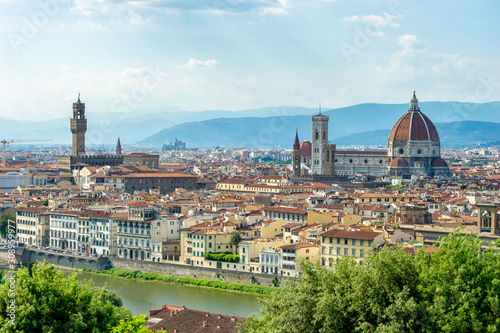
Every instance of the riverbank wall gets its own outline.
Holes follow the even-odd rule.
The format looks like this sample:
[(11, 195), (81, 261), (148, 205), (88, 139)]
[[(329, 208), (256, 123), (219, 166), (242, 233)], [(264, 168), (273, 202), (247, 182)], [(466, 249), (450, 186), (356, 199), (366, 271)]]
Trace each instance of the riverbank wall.
[[(16, 262), (26, 265), (31, 262), (42, 262), (45, 260), (59, 268), (84, 270), (82, 269), (86, 269), (99, 271), (111, 268), (116, 268), (169, 275), (182, 276), (241, 283), (256, 284), (264, 286), (273, 286), (277, 279), (279, 284), (283, 278), (278, 276), (228, 270), (214, 268), (190, 266), (181, 264), (163, 263), (111, 257), (94, 258), (90, 257), (75, 256), (57, 252), (53, 252), (35, 249), (21, 248), (16, 248)], [(8, 256), (7, 249), (0, 251), (0, 259), (7, 260)]]
[[(183, 276), (223, 281), (245, 283), (254, 283), (265, 286), (272, 286), (276, 276), (272, 275), (256, 274), (245, 272), (240, 272), (213, 268), (192, 266), (179, 264), (163, 263), (125, 259), (113, 257), (108, 257), (109, 260), (113, 268), (117, 268), (170, 275)], [(276, 277), (280, 280), (281, 280), (281, 277)]]

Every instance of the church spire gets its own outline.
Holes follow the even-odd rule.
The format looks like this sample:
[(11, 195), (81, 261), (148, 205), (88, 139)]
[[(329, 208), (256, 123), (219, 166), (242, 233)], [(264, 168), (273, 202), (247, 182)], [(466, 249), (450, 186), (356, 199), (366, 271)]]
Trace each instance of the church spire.
[(300, 150), (300, 144), (298, 134), (298, 129), (296, 129), (296, 134), (294, 143), (293, 148), (293, 150)]
[(122, 155), (122, 151), (121, 146), (120, 138), (118, 137), (116, 148), (116, 154), (117, 156)]
[(416, 98), (415, 89), (413, 92), (413, 96), (412, 96), (410, 108), (409, 107), (408, 111), (420, 111), (418, 104), (418, 99)]

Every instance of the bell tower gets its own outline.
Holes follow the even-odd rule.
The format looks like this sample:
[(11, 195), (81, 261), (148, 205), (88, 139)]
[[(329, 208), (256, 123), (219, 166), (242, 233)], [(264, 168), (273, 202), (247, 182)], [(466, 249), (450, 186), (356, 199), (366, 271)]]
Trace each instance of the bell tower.
[(85, 117), (85, 103), (81, 103), (80, 98), (80, 94), (79, 92), (77, 102), (73, 104), (73, 117), (70, 121), (70, 126), (72, 134), (72, 156), (76, 157), (79, 156), (85, 156), (85, 135), (87, 128), (87, 120)]
[(320, 105), (319, 114), (312, 116), (312, 174), (324, 174), (325, 167), (324, 163), (325, 159), (325, 147), (328, 143), (328, 127), (329, 117), (321, 114), (321, 107)]

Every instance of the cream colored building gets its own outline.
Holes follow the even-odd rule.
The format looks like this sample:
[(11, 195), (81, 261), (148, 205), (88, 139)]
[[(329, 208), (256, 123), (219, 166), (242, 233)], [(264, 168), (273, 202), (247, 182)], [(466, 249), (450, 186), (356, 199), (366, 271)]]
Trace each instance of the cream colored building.
[(17, 240), (29, 246), (31, 245), (40, 246), (48, 246), (50, 238), (49, 232), (50, 228), (50, 216), (45, 209), (39, 208), (18, 208), (16, 211), (16, 232)]
[(353, 257), (358, 262), (362, 262), (369, 250), (372, 250), (385, 242), (383, 233), (360, 231), (348, 231), (333, 229), (320, 234), (321, 258), (321, 266), (331, 267), (334, 266), (338, 259), (345, 257)]

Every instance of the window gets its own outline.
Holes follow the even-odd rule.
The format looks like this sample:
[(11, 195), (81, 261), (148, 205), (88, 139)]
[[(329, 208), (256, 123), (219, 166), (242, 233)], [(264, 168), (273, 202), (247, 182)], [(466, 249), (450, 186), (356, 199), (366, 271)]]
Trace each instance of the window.
[(329, 249), (329, 254), (332, 255), (333, 253), (333, 249), (331, 246)]
[(372, 245), (372, 241), (368, 241), (368, 246), (371, 247)]
[(337, 256), (340, 256), (341, 254), (341, 248), (339, 247), (337, 247)]
[(325, 248), (323, 245), (322, 250), (322, 254), (325, 254)]
[(344, 239), (344, 245), (348, 245), (348, 239)]
[(363, 258), (364, 256), (364, 250), (362, 249), (360, 249), (360, 258)]
[(352, 249), (352, 255), (355, 256), (356, 256), (356, 249)]
[(344, 248), (344, 256), (348, 256), (348, 248)]
[(360, 240), (360, 246), (364, 246), (364, 240)]
[(340, 244), (340, 238), (337, 238), (337, 244)]
[(352, 241), (352, 245), (356, 246), (354, 245), (356, 245), (356, 241), (354, 238)]

